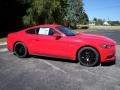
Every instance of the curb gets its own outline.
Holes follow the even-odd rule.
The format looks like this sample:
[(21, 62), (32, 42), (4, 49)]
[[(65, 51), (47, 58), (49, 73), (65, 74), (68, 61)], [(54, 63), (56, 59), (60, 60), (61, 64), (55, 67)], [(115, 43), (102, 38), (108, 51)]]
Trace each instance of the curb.
[(9, 50), (6, 48), (2, 48), (4, 49), (0, 49), (0, 52), (5, 52)]
[(1, 44), (0, 42), (0, 46), (5, 45), (7, 45), (7, 42), (2, 42)]
[[(0, 45), (0, 53), (3, 52), (5, 52), (9, 50), (6, 48), (7, 42), (1, 42)], [(4, 48), (4, 46), (5, 46), (5, 47)]]

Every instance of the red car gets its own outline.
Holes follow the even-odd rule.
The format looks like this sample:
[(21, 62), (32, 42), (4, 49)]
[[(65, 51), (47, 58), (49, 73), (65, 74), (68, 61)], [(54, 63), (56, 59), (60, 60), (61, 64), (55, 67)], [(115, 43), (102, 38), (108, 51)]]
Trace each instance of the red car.
[(23, 58), (27, 56), (28, 55), (35, 55), (48, 56), (52, 57), (63, 58), (71, 60), (78, 60), (82, 65), (89, 66), (93, 66), (101, 62), (111, 61), (115, 61), (116, 43), (116, 42), (108, 38), (103, 36), (90, 34), (80, 33), (76, 33), (71, 30), (70, 29), (60, 25), (55, 25), (51, 24), (53, 25), (44, 25), (34, 26), (14, 33), (10, 33), (7, 38), (7, 44), (8, 50), (14, 52), (18, 57)]

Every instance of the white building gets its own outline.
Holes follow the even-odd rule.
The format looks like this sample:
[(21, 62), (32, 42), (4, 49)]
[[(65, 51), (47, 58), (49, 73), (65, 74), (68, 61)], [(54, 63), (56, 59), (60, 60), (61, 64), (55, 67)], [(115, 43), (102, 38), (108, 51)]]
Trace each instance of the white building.
[(111, 26), (110, 25), (106, 20), (103, 24), (103, 25), (107, 26)]

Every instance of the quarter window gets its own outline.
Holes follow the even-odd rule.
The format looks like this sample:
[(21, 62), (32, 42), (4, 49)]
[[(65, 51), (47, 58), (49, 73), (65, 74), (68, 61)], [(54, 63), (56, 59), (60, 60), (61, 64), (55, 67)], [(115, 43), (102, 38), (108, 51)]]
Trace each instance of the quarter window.
[(36, 34), (36, 30), (35, 29), (32, 29), (25, 31), (30, 34)]

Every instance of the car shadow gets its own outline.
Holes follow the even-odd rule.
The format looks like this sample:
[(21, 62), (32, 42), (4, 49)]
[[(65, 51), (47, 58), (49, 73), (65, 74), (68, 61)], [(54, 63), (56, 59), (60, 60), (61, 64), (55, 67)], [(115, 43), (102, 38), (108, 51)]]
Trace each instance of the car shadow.
[(107, 62), (101, 63), (101, 66), (112, 66), (116, 64), (116, 62), (114, 61), (109, 61), (111, 62)]
[(53, 61), (68, 62), (71, 63), (79, 63), (77, 62), (79, 61), (75, 60), (63, 59), (51, 57), (42, 56), (38, 56), (34, 55), (35, 56), (30, 56), (38, 59), (41, 59)]
[[(74, 60), (64, 59), (51, 57), (42, 56), (32, 55), (33, 56), (29, 56), (29, 58), (32, 57), (38, 59), (42, 59), (51, 61), (55, 61), (64, 62), (75, 63), (79, 63), (79, 61), (78, 60)], [(114, 61), (109, 61), (111, 62), (107, 62), (101, 63), (101, 66), (107, 66), (105, 67), (115, 65), (117, 63)], [(96, 66), (92, 66), (95, 67), (100, 66), (98, 65), (94, 65)]]

